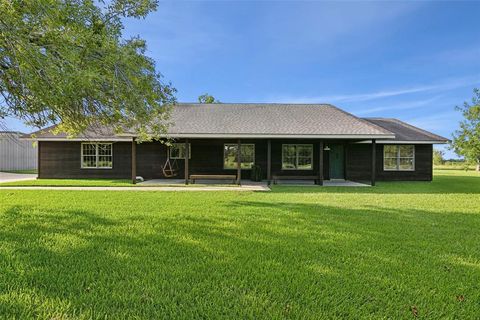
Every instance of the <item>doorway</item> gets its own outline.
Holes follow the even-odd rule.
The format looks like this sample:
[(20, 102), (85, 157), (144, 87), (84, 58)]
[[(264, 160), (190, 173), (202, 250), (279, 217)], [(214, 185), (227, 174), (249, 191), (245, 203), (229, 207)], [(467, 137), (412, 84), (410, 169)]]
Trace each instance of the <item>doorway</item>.
[(329, 169), (330, 179), (345, 179), (344, 164), (345, 159), (344, 158), (344, 145), (340, 144), (330, 144), (329, 165)]

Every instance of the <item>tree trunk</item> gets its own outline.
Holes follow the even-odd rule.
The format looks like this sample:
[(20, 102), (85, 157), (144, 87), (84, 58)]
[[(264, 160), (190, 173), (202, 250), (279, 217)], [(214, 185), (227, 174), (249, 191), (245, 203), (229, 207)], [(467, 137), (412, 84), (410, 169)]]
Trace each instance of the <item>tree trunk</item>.
[(477, 159), (476, 171), (479, 172), (480, 172), (480, 158)]

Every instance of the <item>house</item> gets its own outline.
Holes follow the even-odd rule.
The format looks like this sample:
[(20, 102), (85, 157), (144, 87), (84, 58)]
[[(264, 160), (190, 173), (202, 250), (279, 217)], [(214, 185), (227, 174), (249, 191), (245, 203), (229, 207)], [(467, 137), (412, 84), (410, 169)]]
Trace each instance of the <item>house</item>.
[(37, 149), (33, 145), (31, 141), (27, 141), (20, 139), (25, 134), (17, 131), (0, 131), (0, 171), (34, 170), (37, 168)]
[[(409, 180), (432, 181), (432, 144), (447, 143), (447, 139), (395, 119), (375, 118), (360, 118), (329, 104), (209, 104), (179, 103), (174, 107), (171, 116), (172, 123), (167, 134), (173, 141), (170, 147), (158, 141), (136, 144), (134, 134), (115, 134), (106, 128), (99, 130), (88, 130), (78, 138), (68, 139), (65, 134), (54, 135), (49, 128), (35, 133), (39, 149), (39, 178), (122, 178), (135, 180), (138, 175), (146, 179), (173, 178), (189, 180), (212, 177), (240, 179), (249, 178), (253, 165), (261, 169), (263, 179), (270, 181), (284, 179), (311, 179), (322, 185), (324, 180), (341, 179), (356, 181), (367, 181), (374, 185), (376, 180)], [(241, 165), (236, 164), (239, 156)]]

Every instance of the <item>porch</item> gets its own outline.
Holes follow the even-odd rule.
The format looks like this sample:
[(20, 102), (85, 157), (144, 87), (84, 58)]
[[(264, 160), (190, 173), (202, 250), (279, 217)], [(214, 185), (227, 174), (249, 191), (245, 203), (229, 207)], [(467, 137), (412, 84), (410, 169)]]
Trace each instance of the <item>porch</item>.
[[(138, 176), (144, 177), (147, 184), (189, 184), (193, 182), (200, 184), (217, 184), (228, 185), (233, 183), (251, 185), (256, 183), (248, 179), (261, 180), (260, 184), (318, 185), (333, 186), (362, 186), (375, 184), (375, 170), (376, 148), (375, 139), (368, 144), (358, 144), (359, 140), (279, 139), (178, 139), (169, 147), (158, 142), (153, 142), (138, 144), (132, 139), (132, 182)], [(260, 171), (259, 175), (254, 179), (254, 169)], [(197, 177), (207, 177), (205, 181)], [(215, 180), (218, 176), (223, 180)]]
[[(137, 183), (138, 186), (185, 186), (185, 179), (152, 179)], [(335, 179), (333, 180), (328, 180), (324, 181), (323, 186), (328, 187), (367, 187), (371, 185), (347, 180)], [(268, 181), (260, 181), (258, 182), (244, 179), (246, 180), (241, 180), (240, 184), (241, 188), (256, 191), (265, 191), (270, 190)], [(201, 188), (205, 186), (223, 186), (227, 189), (230, 187), (238, 187), (238, 185), (232, 183), (228, 184), (221, 180), (198, 180), (196, 184), (189, 186)], [(291, 180), (285, 181), (285, 180), (278, 183), (278, 185), (301, 186), (317, 186), (313, 181), (299, 180)]]

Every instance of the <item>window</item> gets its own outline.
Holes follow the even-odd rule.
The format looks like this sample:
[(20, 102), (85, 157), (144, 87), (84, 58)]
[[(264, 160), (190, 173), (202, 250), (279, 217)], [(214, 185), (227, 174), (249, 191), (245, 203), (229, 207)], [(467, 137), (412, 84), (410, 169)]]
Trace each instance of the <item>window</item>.
[(384, 171), (414, 171), (414, 156), (415, 152), (414, 145), (384, 145)]
[[(169, 147), (170, 157), (172, 159), (185, 159), (185, 143), (174, 143)], [(191, 147), (190, 143), (188, 143), (189, 151), (189, 159), (191, 159)]]
[(113, 148), (111, 143), (82, 143), (81, 148), (81, 168), (94, 168), (111, 169), (113, 165)]
[[(241, 144), (241, 169), (251, 169), (255, 162), (255, 144)], [(224, 169), (237, 169), (237, 152), (238, 144), (224, 144)]]
[(313, 170), (313, 145), (309, 144), (283, 144), (282, 147), (282, 170)]

